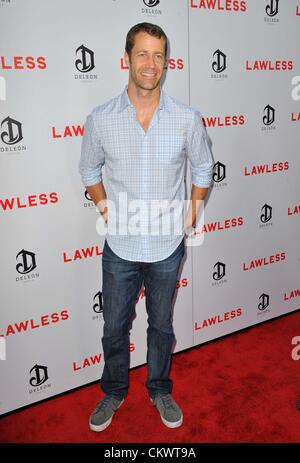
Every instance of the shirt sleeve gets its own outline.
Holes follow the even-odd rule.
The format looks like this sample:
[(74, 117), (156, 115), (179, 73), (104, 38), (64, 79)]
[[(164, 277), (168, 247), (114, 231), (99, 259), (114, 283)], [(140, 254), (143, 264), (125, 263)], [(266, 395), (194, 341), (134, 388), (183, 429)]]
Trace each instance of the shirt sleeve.
[(212, 182), (213, 166), (214, 164), (208, 137), (203, 124), (201, 114), (194, 110), (192, 123), (187, 138), (187, 156), (190, 162), (191, 176), (191, 182), (196, 186), (204, 188), (209, 188)]
[(101, 146), (100, 140), (91, 114), (87, 116), (87, 118), (84, 127), (84, 131), (81, 148), (81, 155), (79, 163), (79, 172), (81, 176), (84, 186), (91, 186), (102, 182), (102, 168), (105, 162), (104, 152)]

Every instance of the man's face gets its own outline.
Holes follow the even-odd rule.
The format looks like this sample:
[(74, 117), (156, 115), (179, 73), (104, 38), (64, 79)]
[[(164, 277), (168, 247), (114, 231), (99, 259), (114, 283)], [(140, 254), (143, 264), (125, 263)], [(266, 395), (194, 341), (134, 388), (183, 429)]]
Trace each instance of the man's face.
[(165, 62), (165, 42), (163, 37), (161, 38), (154, 37), (144, 32), (140, 32), (135, 36), (134, 45), (131, 52), (130, 58), (125, 51), (125, 61), (129, 68), (129, 80), (133, 81), (134, 84), (141, 89), (148, 90), (154, 90), (159, 84), (163, 74)]

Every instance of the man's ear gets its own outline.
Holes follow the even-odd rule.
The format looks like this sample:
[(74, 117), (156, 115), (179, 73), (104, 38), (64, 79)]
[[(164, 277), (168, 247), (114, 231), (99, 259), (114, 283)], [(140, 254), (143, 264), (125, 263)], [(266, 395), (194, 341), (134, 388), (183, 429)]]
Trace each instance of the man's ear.
[(124, 54), (124, 60), (127, 67), (129, 67), (130, 61), (128, 53), (125, 51)]

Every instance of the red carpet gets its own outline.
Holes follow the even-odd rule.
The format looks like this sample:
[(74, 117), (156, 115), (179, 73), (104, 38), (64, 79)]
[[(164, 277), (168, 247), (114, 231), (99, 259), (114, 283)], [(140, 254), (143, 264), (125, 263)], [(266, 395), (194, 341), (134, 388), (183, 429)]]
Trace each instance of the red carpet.
[(198, 442), (240, 442), (244, 443), (265, 442), (300, 442), (300, 412), (296, 408), (296, 402), (300, 393), (300, 361), (294, 361), (291, 356), (292, 346), (291, 341), (293, 337), (300, 335), (300, 311), (293, 313), (259, 325), (173, 356), (171, 376), (174, 381), (173, 395), (180, 405), (184, 413), (184, 423), (180, 428), (170, 429), (164, 426), (156, 410), (149, 401), (144, 384), (146, 380), (146, 366), (140, 367), (130, 372), (131, 385), (127, 399), (114, 416), (112, 424), (102, 433), (94, 433), (88, 429), (88, 417), (97, 402), (103, 394), (98, 384), (93, 384), (9, 414), (0, 419), (0, 442), (34, 443), (43, 442), (57, 443), (70, 442), (108, 442), (112, 443), (153, 442), (193, 443)]

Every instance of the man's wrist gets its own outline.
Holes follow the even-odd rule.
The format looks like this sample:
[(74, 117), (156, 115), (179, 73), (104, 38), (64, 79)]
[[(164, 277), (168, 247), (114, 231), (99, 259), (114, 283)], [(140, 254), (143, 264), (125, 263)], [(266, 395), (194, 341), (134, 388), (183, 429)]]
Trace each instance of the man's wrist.
[(187, 236), (193, 231), (194, 225), (192, 224), (185, 224), (184, 227), (184, 232)]

